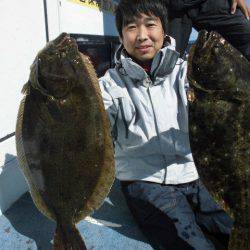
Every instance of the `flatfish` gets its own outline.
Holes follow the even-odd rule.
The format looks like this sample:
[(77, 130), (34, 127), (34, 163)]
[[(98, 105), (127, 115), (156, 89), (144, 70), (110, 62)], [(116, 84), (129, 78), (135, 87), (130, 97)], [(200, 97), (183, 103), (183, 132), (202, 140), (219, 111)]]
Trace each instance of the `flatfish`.
[(233, 217), (235, 221), (230, 240), (229, 249), (239, 249), (243, 250), (250, 249), (250, 157), (250, 63), (220, 35), (215, 32), (200, 31), (196, 44), (191, 48), (188, 60), (188, 77), (191, 89), (189, 93), (194, 96), (193, 101), (189, 103), (189, 118), (190, 140), (192, 150), (197, 167), (203, 181), (218, 203)]
[(95, 71), (89, 59), (78, 51), (76, 42), (67, 33), (63, 33), (58, 37), (47, 44), (45, 48), (40, 51), (31, 67), (29, 80), (23, 89), (24, 97), (20, 104), (16, 127), (16, 145), (19, 162), (30, 188), (31, 195), (35, 204), (40, 211), (48, 217), (56, 221), (57, 225), (54, 240), (54, 249), (87, 249), (75, 225), (78, 222), (100, 206), (111, 188), (115, 176), (113, 147), (110, 134), (109, 121), (105, 111)]

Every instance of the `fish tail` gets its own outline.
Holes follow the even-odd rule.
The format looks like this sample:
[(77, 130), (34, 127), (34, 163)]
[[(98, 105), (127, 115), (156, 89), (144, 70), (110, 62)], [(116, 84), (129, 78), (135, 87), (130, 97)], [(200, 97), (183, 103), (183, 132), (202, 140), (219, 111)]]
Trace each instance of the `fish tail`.
[(230, 238), (229, 247), (228, 249), (233, 250), (249, 250), (250, 248), (250, 229), (248, 228), (244, 228), (238, 227), (240, 228), (234, 228), (232, 231)]
[(65, 225), (57, 224), (57, 225), (54, 238), (54, 250), (87, 250), (86, 246), (77, 228), (73, 224), (69, 225)]

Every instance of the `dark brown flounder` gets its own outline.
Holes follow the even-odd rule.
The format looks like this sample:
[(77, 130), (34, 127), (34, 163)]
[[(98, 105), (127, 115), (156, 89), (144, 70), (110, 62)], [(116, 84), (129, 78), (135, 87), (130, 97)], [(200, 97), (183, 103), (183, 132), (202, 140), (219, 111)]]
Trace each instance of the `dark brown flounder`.
[(54, 242), (54, 249), (87, 249), (75, 225), (75, 224), (100, 206), (110, 189), (115, 176), (114, 165), (113, 147), (109, 129), (109, 122), (104, 107), (95, 70), (87, 57), (80, 53), (74, 40), (64, 33), (56, 39), (48, 43), (46, 47), (40, 51), (32, 66), (29, 81), (24, 87), (25, 96), (20, 105), (16, 128), (16, 141), (18, 158), (22, 169), (27, 179), (33, 200), (40, 211), (57, 222), (57, 227)]
[(189, 111), (190, 141), (195, 162), (198, 168), (199, 173), (209, 190), (215, 198), (229, 213), (235, 220), (234, 226), (230, 240), (230, 249), (245, 250), (250, 248), (250, 148), (250, 63), (222, 37), (216, 32), (207, 33), (205, 30), (199, 33), (197, 43), (191, 48), (188, 64), (188, 77), (196, 99), (189, 104)]

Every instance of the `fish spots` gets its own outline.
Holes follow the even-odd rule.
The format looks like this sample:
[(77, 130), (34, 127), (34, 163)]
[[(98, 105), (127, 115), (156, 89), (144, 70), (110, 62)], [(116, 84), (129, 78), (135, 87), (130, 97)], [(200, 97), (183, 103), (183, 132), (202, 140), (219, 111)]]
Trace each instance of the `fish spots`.
[(184, 231), (181, 232), (181, 234), (185, 239), (189, 239), (191, 235), (194, 236), (196, 235), (194, 231), (191, 231), (190, 233), (191, 228), (192, 228), (191, 224), (189, 224), (184, 227)]
[(64, 106), (67, 101), (66, 99), (61, 99), (63, 100), (59, 100), (59, 104), (63, 106), (63, 104)]
[(61, 52), (60, 56), (62, 57), (60, 58), (63, 58), (67, 56), (68, 55), (64, 52)]
[(191, 225), (188, 225), (183, 228), (186, 230), (191, 229)]
[(193, 131), (196, 131), (197, 130), (197, 126), (192, 126)]
[(48, 100), (52, 101), (52, 102), (56, 100), (53, 96), (48, 96)]
[(180, 221), (176, 218), (174, 218), (171, 220), (175, 223), (179, 222)]
[(184, 232), (181, 233), (181, 234), (185, 239), (189, 239), (190, 237), (188, 233), (184, 231)]
[(220, 43), (222, 43), (224, 45), (226, 41), (222, 36), (220, 39)]
[(191, 234), (192, 236), (196, 236), (196, 233), (192, 231)]
[(72, 62), (76, 64), (79, 64), (80, 63), (79, 60), (75, 59), (73, 59)]
[(91, 61), (89, 57), (85, 55), (83, 58), (85, 64), (86, 63), (91, 64)]
[(188, 101), (192, 103), (193, 102), (195, 101), (195, 97), (194, 90), (190, 88), (187, 92), (187, 97)]

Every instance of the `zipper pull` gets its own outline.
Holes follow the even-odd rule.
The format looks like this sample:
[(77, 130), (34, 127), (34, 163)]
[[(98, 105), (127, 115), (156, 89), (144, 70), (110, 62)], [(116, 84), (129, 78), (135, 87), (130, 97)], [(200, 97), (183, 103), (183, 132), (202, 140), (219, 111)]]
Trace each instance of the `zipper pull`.
[(144, 79), (143, 82), (143, 86), (147, 88), (150, 88), (148, 87), (152, 86), (152, 82), (150, 78), (151, 77), (148, 77)]

